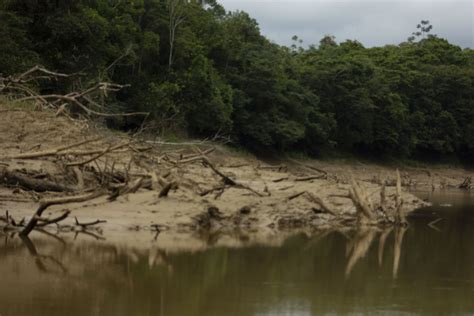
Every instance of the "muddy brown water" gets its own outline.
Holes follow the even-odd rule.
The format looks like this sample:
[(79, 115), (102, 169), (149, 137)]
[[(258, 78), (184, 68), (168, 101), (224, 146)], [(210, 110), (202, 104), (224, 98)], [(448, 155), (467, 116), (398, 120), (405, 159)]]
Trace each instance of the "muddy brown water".
[(474, 194), (458, 191), (432, 194), (420, 192), (416, 193), (433, 202), (433, 206), (418, 210), (410, 218), (411, 225), (406, 229), (335, 232), (322, 232), (310, 237), (304, 234), (297, 234), (287, 239), (281, 247), (259, 246), (238, 249), (212, 248), (194, 253), (178, 252), (166, 253), (158, 249), (152, 253), (128, 252), (104, 241), (95, 241), (33, 237), (26, 241), (0, 233), (3, 240), (0, 244), (0, 316), (33, 315), (167, 315), (173, 316), (202, 315), (400, 315), (468, 315), (474, 313)]

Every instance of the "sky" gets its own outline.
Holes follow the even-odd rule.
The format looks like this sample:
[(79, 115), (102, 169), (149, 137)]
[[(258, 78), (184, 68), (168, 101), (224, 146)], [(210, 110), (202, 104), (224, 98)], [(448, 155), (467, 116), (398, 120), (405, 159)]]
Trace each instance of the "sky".
[(218, 0), (226, 9), (231, 11), (240, 10), (248, 12), (259, 23), (261, 32), (271, 40), (279, 44), (286, 45), (292, 45), (292, 36), (296, 35), (304, 41), (303, 46), (318, 44), (320, 39), (328, 34), (336, 36), (338, 43), (347, 39), (360, 41), (365, 47), (380, 46), (388, 44), (398, 44), (406, 40), (416, 29), (416, 25), (422, 20), (429, 20), (434, 27), (430, 34), (435, 34), (463, 48), (469, 47), (474, 49), (474, 0)]

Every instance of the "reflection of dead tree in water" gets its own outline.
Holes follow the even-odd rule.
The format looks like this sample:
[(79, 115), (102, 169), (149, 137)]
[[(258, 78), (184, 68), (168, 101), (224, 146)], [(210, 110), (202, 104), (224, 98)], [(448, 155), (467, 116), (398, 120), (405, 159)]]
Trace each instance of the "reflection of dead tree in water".
[(346, 255), (348, 259), (345, 271), (346, 277), (349, 277), (355, 265), (361, 258), (365, 257), (373, 242), (378, 233), (380, 233), (378, 251), (378, 262), (380, 268), (383, 260), (383, 255), (387, 237), (394, 231), (394, 253), (392, 274), (393, 278), (397, 278), (398, 275), (401, 252), (404, 235), (407, 229), (406, 227), (387, 228), (382, 231), (376, 228), (364, 227), (357, 230), (354, 237), (348, 241), (346, 249)]
[(400, 227), (395, 230), (394, 252), (393, 271), (392, 276), (393, 274), (393, 278), (397, 278), (399, 269), (399, 265), (401, 252), (403, 239), (406, 229), (405, 227)]
[(349, 276), (354, 266), (359, 260), (365, 256), (373, 241), (377, 233), (375, 229), (366, 228), (362, 228), (356, 231), (356, 234), (353, 239), (348, 242), (346, 250), (346, 255), (350, 255), (346, 266), (345, 274), (347, 278)]
[[(50, 273), (55, 274), (59, 272), (59, 274), (67, 274), (68, 272), (67, 268), (62, 264), (59, 260), (52, 256), (39, 254), (33, 242), (26, 236), (20, 235), (21, 240), (28, 250), (31, 256), (35, 258), (35, 263), (39, 270), (44, 273)], [(53, 270), (57, 269), (58, 271)]]
[(386, 240), (388, 236), (389, 236), (393, 229), (392, 228), (388, 228), (382, 232), (379, 238), (378, 257), (378, 261), (379, 267), (381, 267), (383, 262), (383, 257)]
[(173, 267), (168, 261), (167, 255), (165, 251), (159, 249), (156, 245), (152, 245), (149, 250), (148, 253), (148, 267), (151, 269), (155, 267), (160, 266), (164, 267), (167, 269), (168, 273), (172, 274), (173, 272)]

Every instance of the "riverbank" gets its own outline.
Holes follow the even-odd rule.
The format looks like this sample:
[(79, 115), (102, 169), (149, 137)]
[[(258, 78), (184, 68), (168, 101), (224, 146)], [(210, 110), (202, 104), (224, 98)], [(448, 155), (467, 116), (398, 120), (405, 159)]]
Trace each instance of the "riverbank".
[[(246, 154), (236, 153), (216, 144), (204, 143), (181, 145), (153, 142), (93, 127), (90, 122), (75, 120), (47, 111), (36, 111), (0, 105), (0, 130), (2, 182), (0, 188), (0, 214), (6, 213), (18, 223), (23, 217), (27, 223), (44, 199), (60, 199), (79, 196), (89, 197), (78, 202), (49, 206), (40, 219), (52, 220), (68, 213), (61, 223), (68, 230), (60, 229), (61, 233), (82, 232), (99, 239), (106, 238), (116, 243), (147, 245), (159, 235), (161, 245), (166, 248), (178, 246), (190, 249), (204, 247), (216, 234), (221, 236), (220, 242), (228, 246), (239, 246), (250, 243), (271, 242), (277, 243), (293, 232), (345, 228), (355, 225), (357, 208), (349, 194), (354, 185), (353, 179), (374, 209), (383, 205), (389, 213), (398, 207), (404, 214), (427, 204), (408, 192), (409, 188), (436, 190), (457, 186), (471, 173), (457, 168), (400, 168), (402, 190), (397, 203), (396, 170), (390, 167), (354, 162), (304, 160), (288, 160), (271, 165)], [(33, 191), (30, 185), (53, 186), (43, 192)], [(48, 225), (48, 231), (55, 233), (55, 225)], [(101, 221), (95, 225), (83, 226), (97, 220)]]

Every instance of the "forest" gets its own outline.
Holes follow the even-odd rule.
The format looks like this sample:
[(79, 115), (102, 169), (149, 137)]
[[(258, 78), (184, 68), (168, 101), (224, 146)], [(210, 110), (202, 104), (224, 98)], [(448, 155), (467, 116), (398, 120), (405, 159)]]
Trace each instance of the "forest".
[[(5, 0), (0, 2), (0, 74), (4, 76), (23, 72), (36, 64), (61, 73), (81, 73), (80, 80), (42, 82), (37, 89), (43, 92), (56, 91), (67, 92), (87, 83), (107, 81), (131, 85), (106, 100), (111, 112), (142, 111), (151, 113), (147, 118), (157, 134), (184, 137), (211, 138), (217, 135), (228, 137), (234, 145), (257, 153), (274, 154), (297, 152), (316, 157), (335, 152), (380, 158), (393, 157), (404, 159), (453, 159), (465, 162), (474, 162), (474, 49), (458, 47), (435, 35), (436, 27), (425, 21), (413, 26), (413, 34), (407, 34), (407, 40), (400, 44), (366, 48), (356, 40), (339, 41), (329, 34), (313, 45), (308, 45), (295, 35), (291, 47), (279, 45), (262, 35), (257, 21), (243, 11), (229, 12), (215, 0), (137, 0), (133, 1), (113, 0)], [(106, 121), (110, 127), (127, 130), (137, 129), (143, 124), (143, 117), (128, 117)]]

